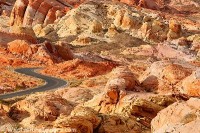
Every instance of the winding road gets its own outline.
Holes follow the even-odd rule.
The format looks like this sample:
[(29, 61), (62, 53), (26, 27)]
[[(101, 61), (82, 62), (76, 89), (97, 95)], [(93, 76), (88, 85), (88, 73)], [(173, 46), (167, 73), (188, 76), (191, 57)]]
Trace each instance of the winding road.
[(37, 92), (41, 92), (49, 90), (51, 90), (67, 85), (67, 82), (61, 79), (56, 78), (48, 76), (43, 75), (36, 72), (34, 71), (40, 68), (21, 68), (19, 69), (15, 69), (16, 72), (30, 76), (38, 78), (43, 80), (47, 83), (45, 85), (30, 89), (24, 90), (19, 91), (5, 94), (0, 95), (0, 98), (1, 100), (15, 97), (22, 96)]

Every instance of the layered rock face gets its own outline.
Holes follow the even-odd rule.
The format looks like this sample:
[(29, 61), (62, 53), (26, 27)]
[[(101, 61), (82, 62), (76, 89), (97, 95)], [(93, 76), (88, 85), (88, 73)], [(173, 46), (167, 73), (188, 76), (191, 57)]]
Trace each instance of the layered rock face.
[(13, 8), (10, 19), (11, 23), (11, 25), (24, 26), (33, 26), (37, 24), (42, 24), (46, 25), (52, 23), (57, 19), (61, 17), (65, 14), (65, 12), (69, 10), (75, 6), (78, 5), (84, 1), (77, 1), (79, 0), (74, 1), (66, 0), (53, 0), (49, 1), (43, 0), (33, 0), (35, 1), (29, 0), (17, 0)]
[[(49, 4), (49, 1), (41, 0), (36, 0), (32, 1), (26, 0), (17, 0), (12, 11), (10, 19), (11, 19), (11, 25), (32, 26), (33, 26), (37, 24), (43, 24), (45, 25), (53, 23), (55, 20), (65, 15), (66, 12), (73, 8), (78, 6), (86, 0), (77, 1), (79, 0), (74, 1), (68, 0), (52, 0)], [(135, 5), (146, 8), (158, 10), (165, 8), (163, 7), (168, 7), (172, 10), (188, 11), (192, 11), (190, 9), (194, 10), (194, 12), (199, 8), (199, 4), (198, 2), (190, 1), (192, 2), (185, 1), (181, 1), (181, 4), (176, 1), (171, 2), (167, 2), (162, 0), (119, 0), (120, 2), (125, 3), (129, 5)], [(195, 5), (195, 9), (190, 8), (193, 5)]]

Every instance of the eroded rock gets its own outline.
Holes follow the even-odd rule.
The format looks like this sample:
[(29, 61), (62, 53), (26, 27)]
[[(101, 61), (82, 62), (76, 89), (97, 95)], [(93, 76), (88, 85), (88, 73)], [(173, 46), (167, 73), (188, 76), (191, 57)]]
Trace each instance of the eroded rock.
[(159, 112), (157, 116), (152, 120), (152, 132), (157, 133), (172, 132), (170, 133), (182, 132), (180, 133), (194, 132), (198, 132), (200, 131), (199, 124), (199, 111), (200, 113), (199, 106), (199, 99), (197, 98), (192, 98), (185, 102), (177, 102), (171, 105), (165, 109)]

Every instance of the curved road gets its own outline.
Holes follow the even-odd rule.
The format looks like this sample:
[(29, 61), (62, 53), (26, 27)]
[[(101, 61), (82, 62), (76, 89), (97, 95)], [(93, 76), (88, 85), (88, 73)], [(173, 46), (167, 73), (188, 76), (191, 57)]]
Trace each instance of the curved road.
[(51, 90), (67, 85), (67, 82), (63, 80), (56, 78), (43, 75), (40, 74), (35, 72), (36, 69), (39, 69), (37, 68), (22, 68), (14, 70), (19, 73), (34, 77), (44, 80), (46, 83), (45, 85), (41, 86), (31, 89), (23, 90), (16, 92), (9, 93), (0, 95), (0, 99), (6, 99), (15, 97), (20, 96), (26, 95), (37, 92), (41, 92), (49, 90)]

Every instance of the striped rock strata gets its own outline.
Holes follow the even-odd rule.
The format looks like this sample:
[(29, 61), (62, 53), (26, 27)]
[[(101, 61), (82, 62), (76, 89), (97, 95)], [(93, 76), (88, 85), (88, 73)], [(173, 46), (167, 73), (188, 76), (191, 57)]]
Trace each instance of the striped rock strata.
[(76, 6), (83, 2), (83, 0), (79, 1), (80, 0), (71, 1), (73, 0), (17, 0), (14, 5), (11, 15), (10, 19), (12, 27), (13, 25), (22, 26), (33, 26), (37, 24), (42, 24), (46, 25), (52, 23), (58, 18), (64, 15), (65, 11), (66, 12), (75, 6)]

